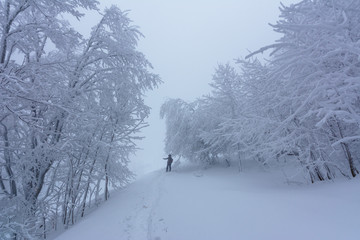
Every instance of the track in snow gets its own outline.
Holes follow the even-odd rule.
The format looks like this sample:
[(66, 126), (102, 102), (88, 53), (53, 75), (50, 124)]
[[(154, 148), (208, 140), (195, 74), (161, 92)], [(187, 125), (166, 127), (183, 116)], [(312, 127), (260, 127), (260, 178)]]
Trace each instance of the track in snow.
[(93, 240), (103, 239), (108, 240), (213, 240), (223, 239), (230, 240), (290, 239), (294, 240), (317, 239), (335, 240), (340, 239), (357, 239), (358, 235), (357, 217), (360, 213), (360, 179), (297, 186), (293, 185), (286, 185), (282, 176), (266, 173), (238, 173), (236, 169), (228, 168), (217, 168), (205, 170), (188, 168), (176, 172), (166, 173), (162, 171), (155, 172), (131, 184), (125, 189), (112, 194), (111, 199), (75, 226), (59, 236), (56, 240), (76, 240), (80, 239)]

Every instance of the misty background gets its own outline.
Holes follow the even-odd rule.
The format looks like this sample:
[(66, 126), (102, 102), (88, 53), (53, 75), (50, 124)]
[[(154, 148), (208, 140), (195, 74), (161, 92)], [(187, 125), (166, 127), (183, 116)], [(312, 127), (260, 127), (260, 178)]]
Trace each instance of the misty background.
[[(166, 163), (161, 159), (169, 153), (164, 153), (165, 123), (159, 116), (160, 106), (167, 98), (180, 98), (186, 101), (192, 101), (210, 91), (209, 85), (216, 66), (221, 63), (234, 63), (234, 59), (243, 58), (249, 53), (272, 43), (281, 36), (268, 25), (276, 23), (280, 13), (279, 9), (280, 1), (276, 0), (257, 0), (249, 1), (227, 0), (218, 1), (212, 0), (186, 0), (178, 1), (154, 0), (150, 1), (140, 0), (100, 0), (102, 10), (115, 4), (122, 10), (129, 10), (128, 16), (139, 29), (145, 38), (139, 40), (139, 51), (143, 52), (154, 67), (154, 72), (160, 75), (163, 82), (157, 90), (146, 92), (145, 104), (152, 108), (150, 116), (148, 120), (149, 126), (143, 130), (141, 135), (146, 138), (138, 142), (139, 151), (131, 159), (130, 168), (139, 175), (164, 167)], [(89, 34), (91, 29), (100, 19), (99, 13), (88, 12), (80, 21), (75, 20), (71, 21), (72, 25), (85, 36)], [(293, 0), (284, 0), (283, 5), (289, 5), (296, 2)], [(267, 58), (266, 51), (263, 56)]]

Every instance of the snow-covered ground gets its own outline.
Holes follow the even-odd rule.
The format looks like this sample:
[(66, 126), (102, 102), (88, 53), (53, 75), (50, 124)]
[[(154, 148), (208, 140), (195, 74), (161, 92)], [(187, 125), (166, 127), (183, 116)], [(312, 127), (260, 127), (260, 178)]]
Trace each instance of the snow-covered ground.
[(112, 194), (111, 199), (80, 222), (56, 238), (56, 240), (101, 240), (218, 240), (222, 239), (227, 240), (266, 240), (311, 240), (324, 239), (328, 240), (351, 239), (359, 239), (360, 235), (358, 216), (360, 216), (360, 179), (321, 183), (310, 185), (286, 185), (283, 177), (277, 174), (265, 173), (239, 173), (235, 168), (213, 168), (205, 170), (192, 167), (185, 167), (169, 173), (162, 171), (153, 172), (131, 184), (127, 188)]

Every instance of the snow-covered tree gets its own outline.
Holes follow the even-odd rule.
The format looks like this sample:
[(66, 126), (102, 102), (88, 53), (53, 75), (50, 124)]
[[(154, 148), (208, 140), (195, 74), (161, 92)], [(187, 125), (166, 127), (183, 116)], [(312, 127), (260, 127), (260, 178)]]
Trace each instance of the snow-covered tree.
[[(268, 47), (273, 49), (273, 57), (271, 61), (271, 75), (268, 81), (276, 83), (279, 88), (275, 97), (277, 103), (271, 107), (275, 110), (274, 116), (279, 115), (277, 127), (271, 131), (271, 141), (275, 143), (273, 149), (279, 154), (297, 150), (299, 162), (309, 174), (311, 181), (322, 180), (333, 177), (334, 173), (338, 170), (343, 173), (349, 171), (354, 178), (358, 173), (357, 161), (353, 158), (360, 159), (355, 150), (359, 148), (359, 113), (360, 67), (358, 42), (360, 38), (359, 20), (360, 3), (356, 1), (302, 1), (289, 7), (282, 6), (281, 11), (281, 20), (274, 26), (274, 30), (283, 34), (282, 38), (275, 44)], [(348, 169), (344, 168), (346, 164)]]
[[(203, 142), (202, 149), (196, 149), (196, 152), (206, 151), (224, 157), (238, 155), (239, 159), (255, 160), (266, 166), (290, 165), (299, 169), (298, 175), (304, 175), (312, 182), (335, 178), (338, 174), (354, 177), (359, 174), (360, 124), (360, 80), (360, 53), (359, 48), (360, 34), (360, 3), (356, 1), (305, 0), (287, 7), (282, 5), (280, 19), (272, 28), (283, 35), (276, 43), (262, 48), (246, 57), (249, 58), (268, 49), (274, 50), (265, 66), (256, 60), (238, 60), (241, 71), (237, 72), (225, 65), (218, 68), (211, 85), (214, 89), (210, 95), (197, 101), (196, 107), (188, 121), (187, 128), (196, 130), (191, 132), (192, 136), (186, 144), (192, 144), (191, 140)], [(181, 119), (181, 113), (174, 109), (170, 111), (180, 113), (174, 120)], [(200, 118), (201, 124), (196, 125)]]
[(81, 18), (80, 8), (96, 9), (97, 2), (89, 0), (61, 1), (29, 1), (6, 1), (0, 3), (1, 32), (0, 53), (0, 189), (0, 238), (27, 239), (45, 237), (50, 225), (55, 227), (61, 217), (65, 225), (74, 223), (79, 215), (83, 215), (86, 206), (104, 190), (106, 200), (109, 195), (109, 186), (123, 186), (132, 176), (127, 167), (129, 154), (135, 151), (138, 130), (146, 125), (144, 121), (150, 110), (143, 102), (144, 91), (153, 89), (160, 81), (158, 76), (149, 72), (151, 66), (142, 53), (136, 50), (137, 41), (141, 35), (137, 28), (132, 26), (127, 14), (114, 7), (106, 9), (99, 24), (94, 27), (89, 39), (84, 39), (60, 16), (65, 13)]
[(221, 127), (224, 122), (233, 120), (237, 118), (239, 113), (239, 93), (241, 89), (239, 76), (234, 68), (228, 64), (223, 65), (219, 65), (213, 76), (213, 81), (210, 85), (213, 89), (211, 94), (202, 97), (191, 103), (187, 103), (179, 99), (168, 100), (161, 108), (161, 117), (166, 118), (167, 131), (166, 140), (166, 150), (174, 154), (183, 156), (193, 161), (198, 161), (209, 164), (220, 159), (238, 158), (239, 145), (231, 142), (222, 137)]
[(236, 158), (240, 161), (239, 156), (239, 144), (233, 144), (223, 137), (222, 124), (225, 122), (233, 120), (238, 118), (240, 110), (240, 100), (241, 84), (240, 77), (234, 67), (229, 64), (224, 65), (220, 64), (215, 71), (210, 85), (212, 88), (212, 92), (201, 100), (203, 103), (199, 112), (200, 118), (203, 126), (207, 128), (203, 128), (200, 136), (205, 141), (208, 146), (206, 150), (218, 158), (219, 154), (224, 159), (230, 160)]
[[(146, 125), (144, 121), (149, 113), (149, 109), (144, 103), (142, 98), (145, 90), (154, 88), (159, 81), (158, 76), (148, 72), (149, 63), (144, 57), (142, 53), (136, 51), (136, 44), (139, 34), (138, 30), (130, 25), (130, 20), (126, 17), (126, 13), (122, 13), (117, 8), (113, 7), (107, 10), (102, 20), (93, 30), (92, 34), (84, 47), (84, 52), (73, 58), (78, 59), (69, 77), (69, 85), (76, 89), (77, 94), (85, 109), (83, 117), (75, 116), (76, 121), (72, 121), (73, 125), (69, 125), (69, 132), (78, 132), (74, 139), (72, 152), (77, 152), (77, 161), (74, 157), (74, 164), (79, 164), (78, 161), (87, 163), (76, 175), (77, 183), (77, 188), (84, 189), (84, 194), (78, 194), (77, 199), (82, 198), (82, 216), (90, 190), (98, 187), (99, 181), (104, 180), (105, 200), (109, 195), (109, 184), (111, 183), (115, 186), (122, 186), (128, 181), (131, 174), (127, 168), (129, 154), (134, 152), (136, 147), (134, 140), (139, 139), (135, 134)], [(86, 178), (86, 183), (82, 187), (80, 183)], [(63, 219), (69, 219), (65, 215)]]
[(175, 155), (181, 156), (190, 159), (194, 159), (194, 154), (196, 151), (195, 149), (199, 139), (197, 135), (198, 135), (198, 131), (194, 127), (193, 121), (195, 114), (196, 105), (191, 103), (190, 104), (180, 99), (168, 99), (161, 107), (160, 114), (161, 118), (165, 118), (167, 130), (166, 133), (166, 140), (165, 151)]
[(214, 116), (219, 116), (217, 125), (204, 134), (201, 135), (212, 148), (222, 149), (221, 155), (229, 160), (234, 160), (238, 161), (240, 170), (242, 169), (241, 162), (245, 159), (255, 159), (264, 163), (264, 158), (260, 157), (262, 148), (259, 145), (263, 143), (267, 128), (269, 127), (266, 115), (267, 114), (264, 108), (268, 102), (269, 89), (264, 82), (268, 71), (266, 66), (262, 65), (258, 60), (250, 61), (238, 60), (237, 63), (241, 70), (227, 67), (222, 70), (218, 69), (216, 72), (226, 70), (227, 74), (214, 74), (213, 82), (218, 82), (218, 86), (211, 84), (214, 88), (211, 95), (211, 99), (212, 111)]

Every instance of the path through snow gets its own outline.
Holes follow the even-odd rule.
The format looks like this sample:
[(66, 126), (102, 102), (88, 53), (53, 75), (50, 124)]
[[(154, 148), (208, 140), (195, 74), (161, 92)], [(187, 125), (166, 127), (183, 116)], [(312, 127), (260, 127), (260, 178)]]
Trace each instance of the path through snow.
[(56, 240), (103, 240), (218, 240), (222, 239), (231, 240), (255, 240), (260, 239), (308, 240), (324, 239), (331, 240), (359, 238), (358, 217), (360, 213), (360, 179), (344, 181), (297, 186), (284, 184), (282, 177), (267, 173), (239, 173), (231, 168), (200, 170), (190, 168), (168, 173), (157, 171), (131, 184), (127, 188), (112, 195), (111, 199), (76, 225), (59, 236)]

